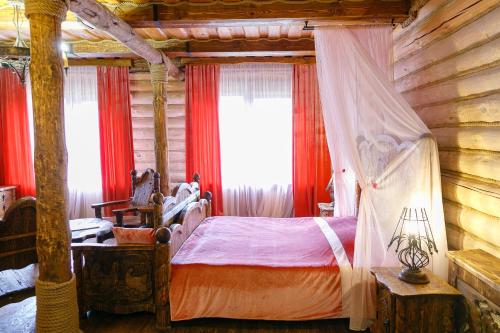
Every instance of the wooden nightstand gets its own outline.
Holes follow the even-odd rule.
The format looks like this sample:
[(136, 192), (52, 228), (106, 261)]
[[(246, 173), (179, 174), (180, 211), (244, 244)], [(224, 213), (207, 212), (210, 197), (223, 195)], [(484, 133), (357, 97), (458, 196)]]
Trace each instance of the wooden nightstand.
[(331, 203), (318, 203), (318, 207), (320, 211), (320, 217), (333, 217), (334, 213), (334, 206), (331, 205)]
[(461, 297), (460, 292), (435, 275), (426, 270), (431, 283), (420, 285), (410, 284), (397, 279), (401, 268), (374, 268), (370, 271), (375, 276), (377, 287), (377, 315), (376, 320), (370, 329), (372, 333), (439, 333), (456, 332), (457, 326), (455, 314), (458, 308)]

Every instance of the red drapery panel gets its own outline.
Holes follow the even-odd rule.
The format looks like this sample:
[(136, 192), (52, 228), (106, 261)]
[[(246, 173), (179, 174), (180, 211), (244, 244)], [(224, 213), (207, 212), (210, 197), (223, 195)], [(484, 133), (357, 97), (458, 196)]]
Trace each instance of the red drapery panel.
[(35, 195), (35, 181), (30, 137), (29, 124), (25, 87), (20, 81), (19, 77), (8, 69), (0, 68), (0, 184), (13, 185), (17, 185), (16, 192), (17, 197)]
[[(99, 121), (101, 166), (103, 198), (104, 201), (109, 201), (125, 199), (131, 196), (131, 184), (130, 171), (134, 169), (134, 157), (131, 112), (129, 86), (129, 73), (127, 67), (103, 67), (97, 67)], [(105, 213), (110, 214), (109, 209)]]
[(293, 76), (293, 180), (294, 211), (296, 217), (307, 216), (317, 216), (319, 212), (317, 202), (331, 202), (330, 195), (325, 189), (331, 176), (331, 162), (324, 128), (317, 80), (316, 67), (313, 63), (303, 65), (294, 65)]
[(222, 198), (221, 172), (219, 126), (218, 110), (219, 90), (219, 81), (220, 73), (218, 65), (188, 65), (186, 68), (186, 176), (189, 181), (195, 172), (200, 174), (201, 182), (200, 186), (202, 191), (208, 191), (212, 192), (212, 211), (213, 215), (222, 215), (223, 211)]

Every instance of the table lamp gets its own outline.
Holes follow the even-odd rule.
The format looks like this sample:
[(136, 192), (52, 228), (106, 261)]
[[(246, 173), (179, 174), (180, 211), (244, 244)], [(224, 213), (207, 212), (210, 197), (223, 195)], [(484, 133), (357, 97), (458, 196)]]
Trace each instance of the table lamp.
[(438, 253), (436, 246), (428, 218), (425, 208), (408, 208), (404, 207), (395, 230), (388, 246), (388, 250), (394, 243), (396, 247), (395, 251), (398, 255), (399, 261), (405, 266), (398, 276), (400, 280), (414, 284), (424, 284), (429, 282), (429, 279), (421, 269), (429, 264), (429, 254)]

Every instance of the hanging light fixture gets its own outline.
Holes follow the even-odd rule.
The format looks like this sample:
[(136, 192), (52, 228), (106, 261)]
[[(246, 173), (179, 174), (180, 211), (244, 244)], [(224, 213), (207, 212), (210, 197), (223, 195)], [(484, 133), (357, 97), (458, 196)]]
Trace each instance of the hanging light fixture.
[(22, 10), (24, 7), (24, 0), (8, 0), (8, 2), (14, 9), (13, 21), (16, 31), (16, 39), (12, 47), (3, 47), (4, 52), (1, 52), (5, 55), (0, 55), (0, 67), (7, 68), (16, 73), (23, 84), (25, 83), (26, 75), (30, 60), (30, 51), (21, 34), (21, 26), (24, 20), (24, 16)]

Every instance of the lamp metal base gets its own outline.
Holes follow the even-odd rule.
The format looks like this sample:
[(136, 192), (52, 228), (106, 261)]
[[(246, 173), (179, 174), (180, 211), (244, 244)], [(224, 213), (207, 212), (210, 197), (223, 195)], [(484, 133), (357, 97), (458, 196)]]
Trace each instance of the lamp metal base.
[(429, 279), (426, 274), (419, 269), (417, 270), (412, 270), (408, 268), (405, 268), (399, 273), (398, 278), (403, 281), (413, 284), (424, 284), (429, 283)]

